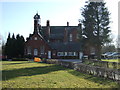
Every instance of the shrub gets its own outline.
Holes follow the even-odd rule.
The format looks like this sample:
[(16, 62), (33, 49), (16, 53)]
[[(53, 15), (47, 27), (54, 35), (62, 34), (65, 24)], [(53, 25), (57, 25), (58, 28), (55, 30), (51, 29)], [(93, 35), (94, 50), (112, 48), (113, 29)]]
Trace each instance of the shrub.
[(13, 58), (12, 61), (28, 61), (28, 59), (24, 58)]

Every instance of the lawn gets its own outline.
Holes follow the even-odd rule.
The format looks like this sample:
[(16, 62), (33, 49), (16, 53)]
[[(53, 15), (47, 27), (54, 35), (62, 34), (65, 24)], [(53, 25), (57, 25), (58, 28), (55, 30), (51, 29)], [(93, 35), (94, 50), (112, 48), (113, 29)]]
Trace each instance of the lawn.
[(120, 62), (120, 60), (118, 59), (102, 59), (102, 61), (113, 62)]
[(52, 64), (39, 63), (30, 61), (3, 61), (2, 64), (2, 87), (5, 88), (117, 88), (120, 86), (115, 82), (114, 82), (111, 80), (104, 79), (102, 78), (94, 77), (90, 75), (83, 74), (79, 72), (75, 71), (72, 69), (65, 68), (61, 66), (59, 66)]

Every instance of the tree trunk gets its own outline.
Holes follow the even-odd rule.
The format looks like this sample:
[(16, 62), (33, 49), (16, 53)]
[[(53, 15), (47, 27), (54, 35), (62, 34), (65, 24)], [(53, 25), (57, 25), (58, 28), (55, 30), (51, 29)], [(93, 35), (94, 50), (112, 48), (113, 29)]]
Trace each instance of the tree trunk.
[(97, 19), (97, 60), (101, 60), (101, 48), (100, 35), (100, 25), (99, 27), (100, 23), (98, 10), (98, 5), (97, 7), (96, 15)]
[(101, 45), (99, 43), (97, 46), (97, 60), (101, 60)]

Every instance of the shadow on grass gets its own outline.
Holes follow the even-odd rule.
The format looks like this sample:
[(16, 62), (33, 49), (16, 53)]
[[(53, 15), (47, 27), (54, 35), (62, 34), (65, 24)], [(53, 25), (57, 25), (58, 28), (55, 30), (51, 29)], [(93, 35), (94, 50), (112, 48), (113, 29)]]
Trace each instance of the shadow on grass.
[(50, 66), (41, 66), (37, 67), (25, 68), (10, 70), (3, 70), (2, 73), (2, 79), (3, 81), (11, 79), (22, 76), (31, 76), (35, 75), (46, 74), (54, 71), (65, 70), (67, 69), (61, 66), (53, 65)]
[[(18, 63), (5, 63), (2, 65), (12, 65), (17, 64), (21, 64), (30, 63), (28, 62), (24, 61), (26, 62)], [(11, 62), (10, 60), (9, 62)]]
[[(7, 61), (7, 63), (3, 63), (6, 62), (6, 61), (2, 61), (2, 65), (15, 65), (15, 64), (26, 64), (26, 63), (34, 63), (33, 61)], [(10, 62), (8, 63), (8, 62)], [(38, 64), (39, 64), (39, 63)]]
[[(88, 75), (83, 73), (81, 73), (78, 71), (69, 71), (68, 73), (72, 74), (73, 75), (77, 76), (81, 78), (85, 78), (84, 79), (100, 84), (105, 85), (111, 84), (109, 83), (114, 82), (112, 80), (103, 78), (101, 77), (97, 77), (92, 75)], [(120, 86), (118, 85), (114, 87), (112, 88), (120, 88)]]

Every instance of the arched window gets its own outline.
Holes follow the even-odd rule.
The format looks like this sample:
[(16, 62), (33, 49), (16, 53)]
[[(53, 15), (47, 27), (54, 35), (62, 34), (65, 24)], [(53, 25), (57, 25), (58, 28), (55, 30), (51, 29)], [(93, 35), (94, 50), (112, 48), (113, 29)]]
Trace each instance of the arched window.
[(34, 56), (37, 56), (38, 54), (38, 49), (34, 49)]
[(45, 46), (40, 46), (40, 53), (43, 54), (44, 54), (45, 50)]
[(31, 56), (31, 47), (27, 47), (27, 54), (30, 54)]
[(37, 37), (34, 37), (34, 40), (37, 40)]

